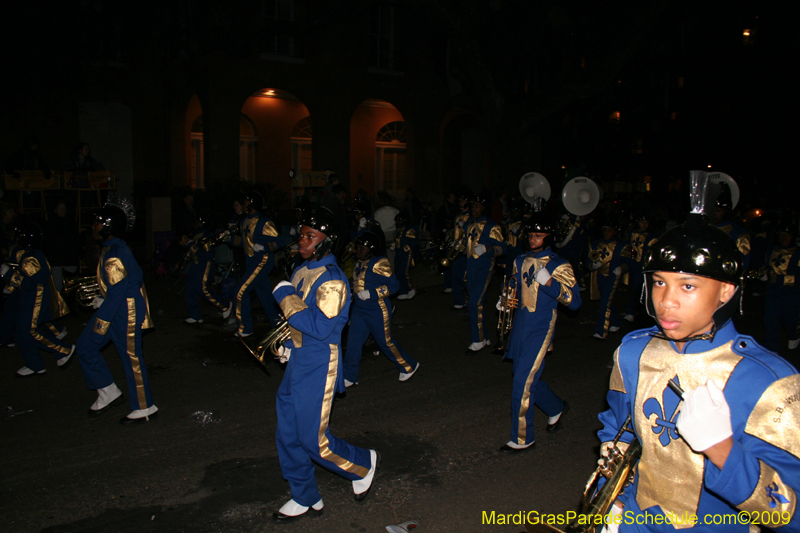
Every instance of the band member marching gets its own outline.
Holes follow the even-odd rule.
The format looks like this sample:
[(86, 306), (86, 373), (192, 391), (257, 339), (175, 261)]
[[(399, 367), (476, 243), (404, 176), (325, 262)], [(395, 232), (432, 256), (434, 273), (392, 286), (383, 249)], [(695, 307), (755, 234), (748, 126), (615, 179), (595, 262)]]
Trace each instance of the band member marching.
[(714, 225), (720, 229), (730, 237), (735, 243), (740, 253), (745, 273), (749, 268), (750, 261), (751, 243), (750, 234), (731, 218), (734, 205), (731, 189), (727, 182), (721, 182), (719, 185), (721, 189), (718, 195), (713, 213), (713, 217)]
[(800, 333), (798, 329), (800, 322), (800, 253), (795, 243), (796, 224), (789, 218), (780, 218), (776, 232), (778, 244), (767, 252), (767, 262), (761, 279), (768, 282), (764, 307), (765, 347), (777, 353), (780, 344), (779, 340), (781, 327), (786, 331), (789, 349), (796, 349), (800, 343)]
[(527, 249), (527, 243), (524, 243), (521, 237), (521, 232), (525, 219), (523, 216), (528, 203), (519, 196), (515, 196), (510, 199), (509, 203), (510, 221), (505, 231), (506, 253), (504, 258), (505, 264), (505, 276), (512, 276), (515, 259)]
[(650, 248), (655, 244), (657, 237), (650, 229), (651, 217), (647, 211), (642, 210), (634, 215), (635, 228), (628, 233), (627, 244), (630, 250), (630, 257), (627, 261), (629, 276), (629, 285), (631, 292), (629, 300), (622, 317), (627, 321), (633, 322), (639, 309), (643, 282), (642, 265), (645, 257)]
[(617, 239), (618, 227), (618, 222), (607, 220), (602, 227), (602, 239), (594, 241), (591, 245), (586, 264), (592, 269), (591, 282), (591, 300), (600, 300), (598, 310), (598, 316), (593, 337), (600, 340), (606, 339), (609, 332), (615, 332), (619, 330), (621, 325), (621, 320), (614, 301), (614, 297), (622, 274), (627, 267), (624, 262), (630, 255), (629, 249), (625, 247), (623, 242)]
[(245, 196), (245, 209), (247, 214), (241, 221), (241, 232), (232, 241), (233, 245), (243, 247), (245, 254), (245, 271), (236, 290), (234, 307), (239, 326), (236, 334), (246, 338), (254, 333), (251, 304), (251, 293), (255, 292), (269, 318), (271, 325), (275, 326), (279, 320), (279, 312), (272, 291), (272, 286), (269, 276), (274, 266), (274, 252), (283, 244), (274, 223), (260, 212), (266, 206), (263, 197), (258, 191), (252, 191)]
[(283, 355), (288, 361), (277, 396), (277, 447), (282, 474), (290, 483), (291, 499), (273, 514), (273, 519), (280, 522), (291, 521), (307, 514), (319, 514), (323, 509), (323, 502), (315, 480), (315, 463), (352, 481), (355, 500), (362, 501), (370, 493), (381, 456), (376, 451), (356, 447), (332, 435), (329, 428), (329, 418), (334, 395), (345, 390), (343, 373), (339, 369), (341, 333), (348, 320), (350, 297), (347, 280), (332, 252), (343, 231), (336, 228), (335, 216), (324, 208), (304, 221), (299, 242), (299, 254), (306, 260), (293, 274), (291, 282), (281, 282), (274, 288), (274, 294), (291, 329), (291, 338), (284, 344)]
[(479, 193), (473, 200), (471, 208), (472, 221), (467, 229), (467, 243), (466, 247), (467, 265), (466, 279), (469, 298), (468, 305), (470, 328), (470, 338), (471, 342), (466, 353), (473, 353), (479, 351), (490, 344), (487, 334), (488, 318), (484, 312), (486, 293), (493, 274), (495, 258), (505, 254), (505, 244), (500, 226), (486, 217), (485, 213), (489, 200), (488, 196)]
[(454, 222), (454, 243), (458, 243), (462, 247), (462, 251), (457, 254), (451, 265), (453, 310), (464, 309), (467, 300), (466, 281), (467, 257), (465, 254), (467, 235), (467, 229), (471, 220), (471, 201), (472, 195), (470, 191), (463, 188), (459, 194), (458, 201), (460, 211), (456, 216)]
[(399, 381), (405, 381), (412, 377), (419, 367), (419, 363), (408, 355), (393, 339), (391, 333), (392, 307), (388, 297), (398, 290), (399, 283), (393, 273), (388, 260), (384, 255), (382, 232), (379, 225), (375, 230), (367, 227), (362, 235), (355, 240), (357, 261), (353, 271), (353, 298), (344, 364), (345, 385), (349, 387), (358, 383), (358, 377), (363, 345), (371, 333), (385, 357), (394, 363), (399, 373)]
[(580, 292), (570, 263), (553, 252), (551, 248), (556, 230), (554, 221), (543, 212), (536, 212), (522, 224), (520, 237), (529, 251), (515, 259), (512, 272), (518, 305), (505, 357), (513, 361), (512, 415), (511, 438), (500, 450), (504, 452), (513, 452), (529, 449), (535, 442), (533, 422), (535, 404), (548, 416), (547, 431), (557, 430), (566, 409), (566, 403), (551, 390), (540, 378), (544, 368), (544, 358), (552, 342), (557, 316), (557, 309), (559, 302), (573, 311), (581, 306)]
[(26, 364), (16, 372), (17, 377), (25, 377), (44, 374), (46, 370), (44, 361), (40, 354), (41, 350), (51, 353), (56, 357), (57, 366), (63, 368), (71, 359), (76, 346), (61, 341), (58, 335), (58, 328), (50, 327), (50, 322), (67, 314), (69, 310), (61, 295), (56, 291), (48, 262), (40, 249), (42, 240), (42, 231), (34, 222), (20, 221), (17, 225), (17, 243), (19, 247), (15, 258), (18, 265), (14, 270), (4, 263), (0, 268), (0, 273), (9, 282), (3, 292), (8, 295), (14, 292), (20, 293), (15, 316), (17, 344)]
[(233, 304), (224, 305), (220, 297), (214, 293), (211, 287), (215, 272), (215, 243), (205, 226), (205, 220), (200, 214), (195, 221), (195, 234), (188, 246), (188, 251), (191, 261), (187, 275), (186, 298), (189, 317), (184, 321), (189, 324), (203, 323), (202, 312), (200, 306), (201, 297), (222, 313), (222, 317), (227, 319), (231, 312)]
[(92, 227), (93, 237), (103, 245), (97, 268), (97, 281), (101, 295), (92, 303), (96, 310), (77, 342), (77, 351), (88, 387), (97, 390), (99, 396), (89, 410), (89, 416), (98, 416), (113, 406), (123, 403), (122, 393), (115, 383), (101, 352), (105, 345), (112, 341), (122, 362), (127, 381), (130, 405), (132, 412), (119, 421), (124, 424), (135, 424), (145, 422), (157, 415), (158, 408), (154, 405), (142, 348), (142, 330), (153, 327), (141, 270), (130, 249), (121, 237), (132, 229), (135, 222), (135, 210), (127, 197), (110, 197), (104, 206), (95, 213)]
[(641, 443), (641, 455), (633, 481), (617, 499), (612, 511), (616, 524), (606, 526), (606, 531), (670, 531), (674, 530), (744, 532), (753, 531), (749, 516), (774, 531), (800, 531), (800, 515), (797, 511), (797, 492), (800, 488), (800, 441), (796, 438), (800, 416), (800, 376), (789, 363), (736, 331), (731, 318), (740, 310), (742, 263), (736, 244), (704, 218), (703, 186), (706, 181), (706, 172), (692, 171), (693, 209), (685, 222), (661, 236), (645, 263), (645, 304), (657, 327), (628, 333), (615, 353), (607, 400), (610, 408), (598, 416), (604, 427), (598, 432), (604, 456), (618, 431), (628, 417), (633, 423), (634, 434), (623, 434), (619, 447), (624, 451), (633, 442)]
[(399, 287), (397, 299), (400, 300), (412, 299), (417, 294), (411, 285), (409, 278), (409, 273), (414, 263), (415, 257), (419, 255), (419, 243), (418, 239), (419, 229), (414, 222), (409, 220), (409, 215), (406, 211), (402, 211), (395, 216), (396, 228), (395, 247), (396, 253), (395, 257), (396, 275), (399, 282)]

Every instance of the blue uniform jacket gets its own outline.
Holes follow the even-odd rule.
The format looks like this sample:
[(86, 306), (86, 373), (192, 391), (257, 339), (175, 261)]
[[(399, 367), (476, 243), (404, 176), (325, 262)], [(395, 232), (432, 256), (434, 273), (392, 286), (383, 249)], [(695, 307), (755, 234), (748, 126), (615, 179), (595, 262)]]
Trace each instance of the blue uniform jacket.
[[(687, 517), (698, 516), (692, 532), (748, 532), (750, 525), (730, 521), (742, 510), (762, 525), (773, 516), (772, 528), (778, 531), (800, 531), (800, 518), (796, 512), (797, 492), (800, 488), (800, 440), (797, 435), (800, 422), (800, 376), (788, 362), (757, 344), (751, 337), (740, 335), (729, 320), (711, 339), (686, 342), (683, 353), (677, 352), (674, 342), (658, 337), (658, 328), (632, 332), (625, 337), (616, 352), (607, 398), (610, 409), (598, 415), (604, 427), (597, 434), (603, 442), (611, 441), (627, 416), (632, 415), (636, 437), (642, 443), (642, 455), (634, 482), (619, 499), (625, 504), (624, 516), (631, 520), (645, 512), (651, 515), (647, 524), (623, 523), (619, 531), (673, 531), (672, 526), (653, 524), (653, 515), (673, 516), (685, 521)], [(671, 377), (685, 390), (692, 390), (712, 378), (721, 386), (730, 409), (734, 443), (723, 469), (719, 469), (701, 454), (695, 452), (682, 440), (675, 427), (680, 411), (680, 398), (666, 384)], [(727, 515), (725, 526), (704, 523)], [(621, 440), (629, 441), (634, 437), (627, 432)], [(780, 518), (782, 527), (774, 526)]]
[[(503, 238), (501, 226), (489, 219), (485, 214), (475, 219), (472, 218), (467, 228), (467, 244), (465, 253), (468, 260), (468, 264), (473, 264), (488, 268), (496, 257), (506, 254), (506, 245)], [(487, 249), (485, 253), (479, 256), (475, 252), (475, 246), (479, 244), (485, 245)]]
[[(265, 260), (266, 271), (271, 271), (274, 264), (274, 256), (273, 252), (282, 246), (283, 242), (273, 222), (268, 218), (258, 213), (246, 215), (240, 222), (241, 228), (240, 235), (234, 238), (233, 245), (244, 248), (246, 267), (250, 271)], [(264, 246), (264, 250), (256, 251), (253, 248), (256, 243)]]
[(41, 250), (30, 248), (15, 251), (15, 257), (18, 267), (7, 272), (4, 277), (9, 283), (6, 290), (10, 292), (17, 291), (20, 296), (21, 314), (26, 320), (31, 317), (32, 312), (36, 322), (32, 326), (51, 321), (70, 313), (67, 305), (53, 284), (50, 266)]
[[(381, 256), (377, 256), (364, 261), (357, 261), (353, 270), (353, 302), (355, 307), (367, 309), (379, 307), (379, 300), (388, 297), (399, 289), (399, 282), (393, 273), (388, 258)], [(366, 300), (362, 300), (355, 295), (362, 290), (369, 290), (370, 298)]]
[(768, 289), (788, 293), (794, 293), (800, 291), (800, 280), (797, 279), (800, 274), (800, 250), (796, 247), (783, 248), (777, 246), (770, 249), (767, 255), (766, 267), (769, 275), (769, 282)]

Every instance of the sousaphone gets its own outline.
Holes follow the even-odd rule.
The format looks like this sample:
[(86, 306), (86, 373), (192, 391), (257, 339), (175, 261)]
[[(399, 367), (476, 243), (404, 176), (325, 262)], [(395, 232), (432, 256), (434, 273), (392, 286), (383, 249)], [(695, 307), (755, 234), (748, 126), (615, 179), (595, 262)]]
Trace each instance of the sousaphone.
[(533, 204), (535, 198), (542, 198), (545, 203), (551, 197), (551, 188), (549, 182), (542, 174), (535, 172), (530, 172), (523, 175), (519, 182), (519, 188), (522, 198), (530, 204)]
[(739, 187), (735, 180), (729, 175), (719, 172), (709, 172), (708, 175), (709, 183), (719, 189), (723, 183), (727, 185), (730, 191), (732, 204), (730, 209), (734, 209), (737, 205), (740, 197), (740, 192)]
[(585, 216), (592, 212), (597, 206), (601, 197), (601, 193), (599, 188), (594, 181), (587, 177), (576, 177), (569, 181), (564, 187), (562, 191), (562, 201), (566, 209), (572, 214), (578, 216)]

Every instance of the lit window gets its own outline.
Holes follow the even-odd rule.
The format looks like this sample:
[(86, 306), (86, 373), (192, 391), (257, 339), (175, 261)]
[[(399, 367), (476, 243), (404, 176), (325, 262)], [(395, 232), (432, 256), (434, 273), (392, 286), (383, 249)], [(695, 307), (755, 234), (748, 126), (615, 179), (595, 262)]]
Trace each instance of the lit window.
[(609, 122), (610, 122), (614, 124), (619, 124), (621, 117), (621, 112), (619, 111), (613, 111), (609, 116)]

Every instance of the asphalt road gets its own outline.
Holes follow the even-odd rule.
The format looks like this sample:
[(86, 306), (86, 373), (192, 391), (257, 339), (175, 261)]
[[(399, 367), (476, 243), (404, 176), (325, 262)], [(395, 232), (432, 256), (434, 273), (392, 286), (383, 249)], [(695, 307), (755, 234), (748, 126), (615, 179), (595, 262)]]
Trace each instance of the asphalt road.
[[(364, 356), (359, 385), (335, 400), (331, 423), (332, 432), (356, 445), (379, 449), (383, 458), (371, 496), (363, 503), (353, 501), (351, 483), (318, 467), (317, 480), (326, 506), (323, 516), (282, 525), (272, 523), (271, 514), (289, 498), (288, 483), (282, 479), (275, 444), (275, 395), (283, 373), (279, 364), (272, 364), (269, 376), (235, 339), (218, 331), (223, 319), (210, 317), (203, 326), (185, 326), (185, 297), (155, 278), (147, 282), (156, 329), (144, 335), (144, 349), (159, 417), (144, 426), (124, 427), (117, 421), (128, 412), (127, 403), (93, 420), (85, 414), (97, 394), (87, 389), (77, 360), (63, 371), (49, 357), (46, 375), (19, 380), (13, 375), (23, 362), (16, 348), (0, 349), (0, 513), (3, 531), (90, 532), (174, 531), (179, 532), (382, 532), (387, 525), (414, 519), (420, 523), (415, 532), (521, 532), (523, 527), (485, 523), (487, 518), (534, 510), (548, 514), (575, 510), (597, 455), (597, 414), (604, 409), (611, 357), (622, 334), (634, 328), (630, 324), (606, 342), (591, 339), (597, 303), (586, 301), (577, 316), (559, 315), (553, 353), (548, 355), (543, 378), (572, 406), (559, 432), (545, 433), (545, 416), (537, 414), (535, 448), (510, 457), (497, 451), (508, 438), (510, 418), (511, 366), (488, 352), (465, 356), (469, 329), (466, 312), (452, 312), (450, 295), (442, 294), (440, 280), (418, 268), (411, 274), (419, 289), (415, 299), (396, 302), (395, 339), (422, 364), (418, 373), (408, 382), (398, 382), (396, 370), (384, 357)], [(762, 299), (749, 297), (740, 330), (759, 337)], [(121, 389), (127, 395), (122, 367), (112, 346), (104, 353)], [(65, 322), (74, 342), (90, 314), (72, 314)], [(495, 276), (486, 301), (495, 303), (501, 280)], [(648, 317), (638, 317), (636, 327), (650, 326)]]

